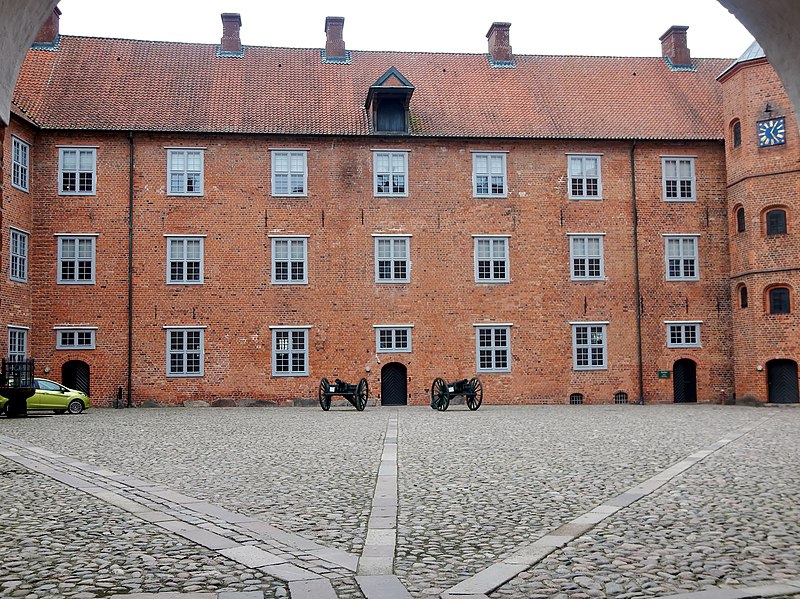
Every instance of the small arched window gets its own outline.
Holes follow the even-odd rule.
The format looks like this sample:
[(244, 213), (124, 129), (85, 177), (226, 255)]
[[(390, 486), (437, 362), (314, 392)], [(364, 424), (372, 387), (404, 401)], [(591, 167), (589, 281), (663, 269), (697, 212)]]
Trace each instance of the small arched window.
[(583, 404), (584, 397), (583, 394), (579, 393), (574, 393), (570, 395), (569, 399), (569, 403), (572, 405), (576, 405)]
[(614, 404), (628, 404), (628, 394), (623, 391), (617, 391), (614, 396)]
[(786, 287), (776, 287), (769, 290), (769, 314), (789, 314), (791, 310), (789, 289)]
[(735, 120), (731, 126), (731, 131), (733, 147), (736, 148), (740, 147), (742, 142), (741, 127), (741, 123), (739, 120)]
[(787, 233), (787, 226), (786, 211), (782, 209), (773, 209), (766, 212), (766, 232), (767, 236), (782, 235)]
[(740, 303), (740, 308), (748, 308), (748, 291), (746, 286), (742, 285), (739, 289)]
[(745, 216), (745, 212), (743, 207), (736, 208), (736, 213), (737, 231), (738, 233), (745, 232), (746, 228)]

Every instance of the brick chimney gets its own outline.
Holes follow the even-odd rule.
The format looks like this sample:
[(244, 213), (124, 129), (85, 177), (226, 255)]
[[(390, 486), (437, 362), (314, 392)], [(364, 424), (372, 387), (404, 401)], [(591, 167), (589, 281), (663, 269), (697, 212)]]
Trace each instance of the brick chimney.
[(345, 43), (343, 39), (343, 31), (344, 17), (327, 17), (325, 23), (325, 32), (327, 36), (325, 50), (325, 57), (328, 59), (346, 59)]
[(662, 45), (662, 56), (670, 61), (671, 64), (677, 66), (692, 66), (690, 51), (687, 45), (687, 34), (688, 26), (671, 26), (660, 38)]
[(508, 63), (513, 62), (513, 56), (509, 38), (509, 30), (512, 23), (502, 22), (494, 22), (491, 26), (486, 36), (488, 39), (488, 50), (491, 57), (494, 62), (503, 62)]
[(54, 44), (57, 40), (59, 33), (59, 24), (61, 12), (58, 7), (54, 7), (54, 10), (42, 26), (33, 42), (35, 43), (50, 44)]
[(242, 53), (242, 47), (240, 38), (241, 18), (239, 13), (222, 13), (221, 17), (223, 25), (223, 35), (220, 42), (220, 51), (227, 53)]

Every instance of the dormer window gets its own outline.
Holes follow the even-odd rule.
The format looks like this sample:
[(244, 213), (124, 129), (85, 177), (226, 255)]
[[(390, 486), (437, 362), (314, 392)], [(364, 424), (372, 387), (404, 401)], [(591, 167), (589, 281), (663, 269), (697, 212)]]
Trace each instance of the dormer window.
[(392, 67), (387, 71), (370, 87), (367, 98), (366, 107), (371, 120), (372, 128), (375, 133), (385, 133), (406, 134), (410, 133), (409, 107), (411, 96), (415, 88), (396, 68)]

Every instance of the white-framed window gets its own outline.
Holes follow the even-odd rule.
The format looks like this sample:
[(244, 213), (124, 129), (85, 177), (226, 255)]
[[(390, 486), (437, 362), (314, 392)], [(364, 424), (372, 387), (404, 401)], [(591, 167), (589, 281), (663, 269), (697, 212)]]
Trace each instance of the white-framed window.
[(11, 177), (12, 186), (25, 192), (29, 192), (29, 174), (30, 146), (29, 144), (12, 135), (12, 179)]
[(91, 350), (95, 350), (95, 334), (96, 330), (94, 327), (86, 328), (78, 328), (56, 327), (56, 349), (61, 350), (80, 349)]
[(474, 152), (472, 156), (473, 160), (473, 197), (507, 197), (506, 153)]
[(11, 280), (22, 282), (27, 282), (28, 276), (28, 259), (29, 233), (15, 228), (10, 228), (10, 260), (9, 275)]
[(374, 196), (385, 196), (408, 197), (408, 151), (395, 152), (385, 151), (373, 151), (374, 191)]
[(376, 333), (376, 353), (399, 352), (411, 352), (411, 334), (413, 325), (374, 325)]
[(698, 235), (665, 235), (666, 280), (670, 281), (693, 280), (699, 280), (698, 247)]
[(193, 149), (167, 149), (168, 175), (168, 195), (202, 196), (204, 192), (204, 153), (203, 149), (191, 148)]
[(167, 354), (166, 371), (168, 377), (201, 377), (204, 373), (204, 327), (164, 327), (166, 331)]
[(474, 324), (476, 335), (476, 368), (478, 372), (511, 372), (510, 349), (510, 325), (506, 324), (500, 325), (490, 325)]
[(27, 347), (28, 329), (25, 327), (19, 327), (8, 325), (8, 360), (11, 362), (21, 362), (25, 360), (27, 356)]
[(409, 236), (389, 236), (375, 235), (375, 279), (377, 283), (406, 283), (410, 281), (410, 249)]
[(307, 236), (283, 236), (271, 238), (272, 262), (272, 284), (307, 284)]
[(571, 280), (596, 280), (605, 278), (604, 266), (603, 234), (569, 234), (570, 248)]
[(96, 195), (96, 148), (59, 148), (59, 195)]
[(573, 370), (602, 370), (607, 369), (607, 347), (606, 322), (571, 322), (573, 339)]
[(62, 284), (95, 284), (95, 244), (96, 236), (70, 235), (57, 235), (58, 241), (58, 264), (57, 283)]
[(568, 172), (569, 186), (568, 197), (571, 199), (590, 199), (597, 200), (602, 199), (601, 155), (584, 155), (568, 154)]
[(700, 329), (701, 321), (666, 321), (667, 343), (668, 348), (676, 348), (701, 347), (701, 342)]
[(476, 283), (505, 283), (510, 281), (509, 272), (509, 241), (508, 236), (474, 236), (474, 275)]
[(272, 376), (308, 376), (308, 327), (270, 327), (272, 331)]
[(271, 150), (272, 162), (272, 196), (307, 196), (307, 150)]
[(203, 284), (204, 278), (204, 236), (175, 236), (167, 235), (167, 284)]
[(694, 157), (679, 157), (662, 157), (662, 189), (664, 199), (668, 201), (695, 201), (695, 161)]

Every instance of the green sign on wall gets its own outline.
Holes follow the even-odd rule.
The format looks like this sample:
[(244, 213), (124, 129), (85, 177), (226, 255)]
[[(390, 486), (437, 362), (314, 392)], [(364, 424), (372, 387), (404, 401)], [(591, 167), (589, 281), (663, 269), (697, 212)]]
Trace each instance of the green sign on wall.
[(658, 373), (658, 378), (661, 379), (669, 379), (671, 376), (671, 371), (669, 370), (659, 370)]

